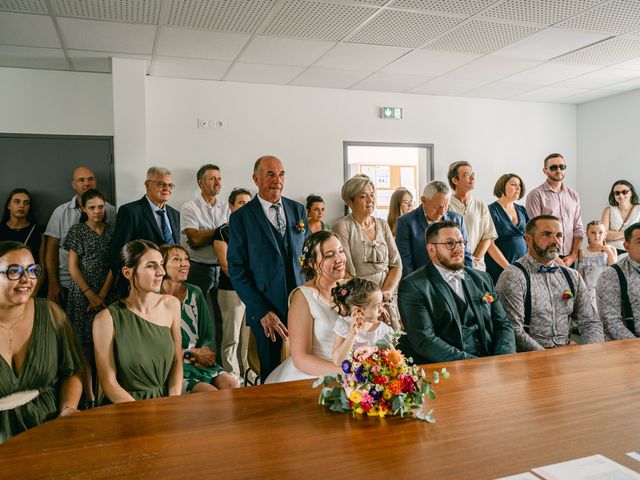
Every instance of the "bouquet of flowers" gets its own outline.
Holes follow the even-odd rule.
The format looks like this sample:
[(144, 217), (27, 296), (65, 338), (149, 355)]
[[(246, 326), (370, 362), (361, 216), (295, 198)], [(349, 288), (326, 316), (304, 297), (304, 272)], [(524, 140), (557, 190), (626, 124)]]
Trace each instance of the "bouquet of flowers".
[(441, 375), (446, 379), (449, 375), (445, 368), (438, 372), (433, 372), (433, 381), (428, 381), (425, 371), (413, 363), (411, 357), (407, 358), (398, 350), (393, 347), (393, 342), (402, 334), (394, 334), (378, 342), (375, 347), (357, 349), (351, 352), (348, 357), (342, 364), (342, 374), (319, 377), (313, 385), (313, 389), (322, 386), (319, 399), (320, 404), (330, 406), (330, 410), (340, 412), (350, 412), (355, 416), (365, 414), (369, 416), (403, 415), (411, 413), (418, 419), (433, 423), (432, 410), (426, 413), (421, 410), (425, 395), (434, 400), (436, 395), (431, 385), (438, 383)]

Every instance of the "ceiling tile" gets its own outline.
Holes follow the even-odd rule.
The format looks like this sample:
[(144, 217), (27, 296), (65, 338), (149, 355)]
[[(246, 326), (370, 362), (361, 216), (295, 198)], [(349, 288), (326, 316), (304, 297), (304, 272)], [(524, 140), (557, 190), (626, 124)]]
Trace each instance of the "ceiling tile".
[(90, 1), (84, 0), (50, 0), (54, 12), (57, 16), (74, 17), (78, 17), (99, 20), (120, 21), (124, 22), (150, 24), (158, 24), (160, 12), (161, 0), (94, 0)]
[(503, 82), (495, 82), (472, 89), (460, 94), (460, 96), (469, 97), (482, 98), (505, 99), (515, 95), (530, 91), (539, 88), (538, 86), (531, 85)]
[(323, 54), (336, 44), (332, 42), (302, 39), (284, 38), (261, 36), (254, 36), (238, 58), (239, 62), (297, 66), (309, 66)]
[(378, 91), (384, 91), (403, 92), (411, 89), (429, 80), (429, 77), (422, 76), (384, 73), (377, 72), (366, 78), (352, 87), (352, 89)]
[(203, 29), (244, 33), (253, 33), (261, 23), (274, 3), (274, 0), (228, 0), (222, 1), (200, 0), (169, 0), (168, 14), (166, 25), (198, 29)]
[(616, 64), (640, 57), (640, 38), (635, 38), (628, 36), (623, 37), (618, 37), (603, 41), (597, 44), (554, 59), (553, 62), (583, 65), (598, 65), (603, 66)]
[(44, 14), (48, 14), (46, 3), (46, 0), (0, 0), (0, 10), (5, 11), (11, 11), (27, 13)]
[(440, 15), (432, 15), (423, 13), (392, 10), (384, 10), (349, 39), (350, 42), (367, 43), (372, 44), (416, 48), (421, 46), (438, 35), (443, 33), (453, 27), (462, 20), (458, 17), (451, 17)]
[(410, 51), (409, 49), (374, 45), (367, 45), (351, 43), (338, 44), (338, 45), (323, 56), (314, 66), (326, 68), (331, 68), (345, 70), (374, 71), (378, 70)]
[(251, 35), (234, 33), (224, 33), (184, 29), (169, 27), (162, 27), (159, 38), (156, 54), (164, 56), (169, 56), (206, 59), (229, 60), (234, 60), (249, 39)]
[(419, 75), (432, 77), (437, 76), (461, 66), (479, 57), (479, 55), (475, 54), (456, 53), (452, 52), (448, 53), (428, 50), (424, 49), (419, 49), (411, 52), (384, 68), (383, 71), (388, 73), (401, 74)]
[(314, 67), (310, 67), (303, 72), (295, 79), (290, 83), (291, 85), (308, 86), (332, 88), (346, 88), (350, 87), (366, 77), (371, 72), (362, 72), (342, 70), (329, 69)]
[(635, 59), (620, 63), (612, 65), (608, 68), (620, 69), (633, 70), (640, 70), (640, 58), (635, 58)]
[(569, 88), (557, 87), (553, 86), (551, 87), (545, 87), (512, 97), (511, 100), (518, 100), (540, 102), (552, 102), (571, 96), (587, 92), (589, 90), (583, 89)]
[(590, 90), (581, 94), (573, 95), (557, 100), (560, 103), (579, 104), (617, 94), (619, 92), (608, 90), (603, 90), (600, 89), (596, 90)]
[(114, 57), (145, 60), (147, 63), (147, 72), (149, 71), (151, 60), (151, 56), (139, 55), (123, 54), (108, 52), (102, 52), (75, 50), (68, 50), (67, 53), (73, 62), (74, 70), (78, 71), (111, 73), (111, 58)]
[(547, 28), (494, 52), (494, 54), (507, 57), (522, 58), (537, 60), (549, 60), (553, 58), (596, 43), (601, 41), (607, 38), (607, 34), (592, 32), (585, 32), (556, 28)]
[(596, 70), (599, 67), (593, 66), (586, 66), (568, 65), (553, 63), (545, 63), (540, 65), (506, 78), (503, 80), (511, 82), (530, 84), (542, 86), (549, 85)]
[(307, 0), (286, 0), (282, 4), (262, 33), (277, 36), (322, 39), (334, 41), (340, 41), (379, 9), (370, 7), (324, 3)]
[(224, 78), (224, 80), (232, 81), (256, 83), (277, 84), (286, 84), (289, 82), (304, 70), (304, 67), (298, 66), (284, 66), (259, 64), (239, 63), (234, 64)]
[(0, 45), (0, 65), (4, 67), (17, 67), (43, 69), (66, 70), (70, 69), (69, 64), (61, 49), (55, 49), (28, 47), (20, 47), (16, 46)]
[(635, 78), (625, 81), (619, 83), (613, 84), (606, 86), (606, 90), (612, 90), (617, 92), (624, 91), (632, 90), (640, 88), (640, 76), (639, 78)]
[(200, 79), (220, 80), (228, 69), (232, 62), (192, 59), (188, 59), (168, 57), (154, 57), (151, 69), (151, 74), (159, 76)]
[(464, 16), (472, 15), (495, 2), (497, 0), (467, 0), (463, 1), (457, 0), (395, 0), (390, 6), (394, 8), (402, 8), (450, 14), (456, 14)]
[(564, 27), (614, 34), (621, 34), (635, 30), (640, 28), (640, 0), (612, 0), (604, 3), (584, 13), (557, 24), (558, 27)]
[(603, 0), (508, 0), (497, 3), (481, 13), (481, 17), (488, 17), (496, 19), (534, 23), (544, 25), (551, 25), (584, 11), (589, 8), (601, 2)]
[(91, 20), (64, 18), (58, 18), (58, 23), (69, 49), (114, 52), (140, 54), (151, 54), (155, 38), (156, 27), (152, 25), (132, 24), (117, 22), (110, 22)]
[(428, 49), (484, 54), (491, 53), (538, 31), (539, 27), (520, 25), (482, 20), (470, 20), (427, 45)]
[(39, 15), (16, 13), (0, 12), (0, 44), (40, 47), (61, 48), (60, 42), (52, 21), (50, 17)]
[(479, 80), (450, 79), (439, 77), (415, 88), (411, 89), (409, 93), (415, 93), (439, 95), (456, 95), (469, 90), (480, 86), (487, 82)]
[(483, 80), (487, 82), (499, 80), (517, 73), (539, 65), (541, 62), (519, 59), (500, 57), (488, 55), (480, 58), (459, 68), (444, 74), (445, 78), (452, 78), (474, 80)]
[(570, 79), (559, 84), (559, 86), (574, 88), (582, 88), (593, 89), (607, 87), (614, 84), (640, 77), (640, 72), (631, 70), (609, 69), (603, 69), (585, 74), (581, 76)]

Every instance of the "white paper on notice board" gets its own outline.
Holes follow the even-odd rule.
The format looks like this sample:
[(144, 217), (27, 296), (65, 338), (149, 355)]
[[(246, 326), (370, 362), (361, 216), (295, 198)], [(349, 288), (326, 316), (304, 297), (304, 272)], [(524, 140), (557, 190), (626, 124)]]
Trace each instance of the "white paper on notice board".
[(378, 188), (391, 188), (390, 170), (390, 166), (376, 166), (376, 179), (375, 181)]
[(415, 190), (415, 177), (414, 173), (415, 169), (411, 167), (401, 167), (400, 172), (400, 182), (401, 186), (410, 190)]

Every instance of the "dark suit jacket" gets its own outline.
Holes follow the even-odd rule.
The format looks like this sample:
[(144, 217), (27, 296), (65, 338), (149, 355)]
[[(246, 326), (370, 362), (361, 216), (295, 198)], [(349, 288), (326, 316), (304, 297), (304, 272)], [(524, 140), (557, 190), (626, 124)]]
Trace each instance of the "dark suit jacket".
[[(259, 321), (270, 311), (275, 312), (283, 323), (287, 325), (288, 299), (289, 293), (286, 283), (285, 262), (290, 262), (293, 266), (297, 286), (303, 283), (299, 262), (299, 258), (305, 240), (309, 234), (306, 213), (302, 204), (286, 198), (281, 198), (286, 218), (286, 237), (290, 247), (291, 256), (283, 259), (278, 247), (273, 229), (256, 195), (251, 201), (230, 216), (230, 232), (227, 259), (231, 282), (236, 292), (246, 306), (246, 323), (250, 326), (260, 326)], [(299, 232), (295, 225), (302, 221), (305, 226), (305, 232)]]
[[(112, 270), (116, 276), (119, 270), (119, 254), (122, 247), (131, 240), (138, 239), (148, 240), (158, 245), (166, 243), (155, 217), (156, 216), (151, 208), (145, 195), (141, 199), (121, 206), (118, 210), (112, 239), (109, 250), (109, 257)], [(180, 243), (180, 213), (168, 205), (165, 205), (175, 245)]]
[[(419, 205), (416, 209), (398, 218), (395, 238), (397, 247), (401, 257), (403, 269), (402, 270), (402, 276), (404, 277), (430, 261), (426, 250), (425, 237), (425, 233), (428, 226), (424, 212), (423, 205)], [(455, 212), (448, 211), (443, 215), (443, 220), (454, 220), (459, 226), (464, 239), (467, 240), (467, 233), (463, 217)], [(469, 249), (465, 246), (465, 265), (469, 267), (473, 267), (473, 261), (472, 254)]]
[[(448, 286), (432, 262), (426, 265), (420, 268), (400, 282), (398, 294), (399, 311), (407, 334), (401, 338), (399, 348), (407, 355), (411, 356), (417, 364), (457, 360), (474, 357), (462, 350), (462, 325), (457, 305), (453, 296), (457, 294)], [(484, 272), (465, 268), (465, 279), (462, 283), (470, 306), (479, 322), (480, 339), (489, 355), (511, 353), (515, 352), (515, 340), (513, 327), (497, 297), (490, 276)], [(481, 300), (486, 291), (494, 297), (494, 303), (486, 303)]]

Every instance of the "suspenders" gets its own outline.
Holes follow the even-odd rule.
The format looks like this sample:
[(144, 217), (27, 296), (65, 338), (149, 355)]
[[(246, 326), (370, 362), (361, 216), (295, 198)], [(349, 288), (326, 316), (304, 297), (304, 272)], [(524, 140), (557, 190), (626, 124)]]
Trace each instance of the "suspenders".
[(618, 264), (611, 265), (616, 272), (618, 277), (621, 292), (622, 314), (622, 319), (623, 323), (631, 332), (635, 336), (637, 336), (635, 329), (633, 313), (628, 293), (627, 281), (622, 270)]
[[(531, 320), (531, 312), (532, 308), (531, 303), (531, 287), (530, 276), (524, 266), (518, 262), (514, 262), (513, 265), (519, 269), (524, 274), (526, 285), (524, 319), (524, 330), (529, 332)], [(570, 288), (571, 292), (575, 299), (575, 288), (567, 268), (563, 266), (559, 266)]]

